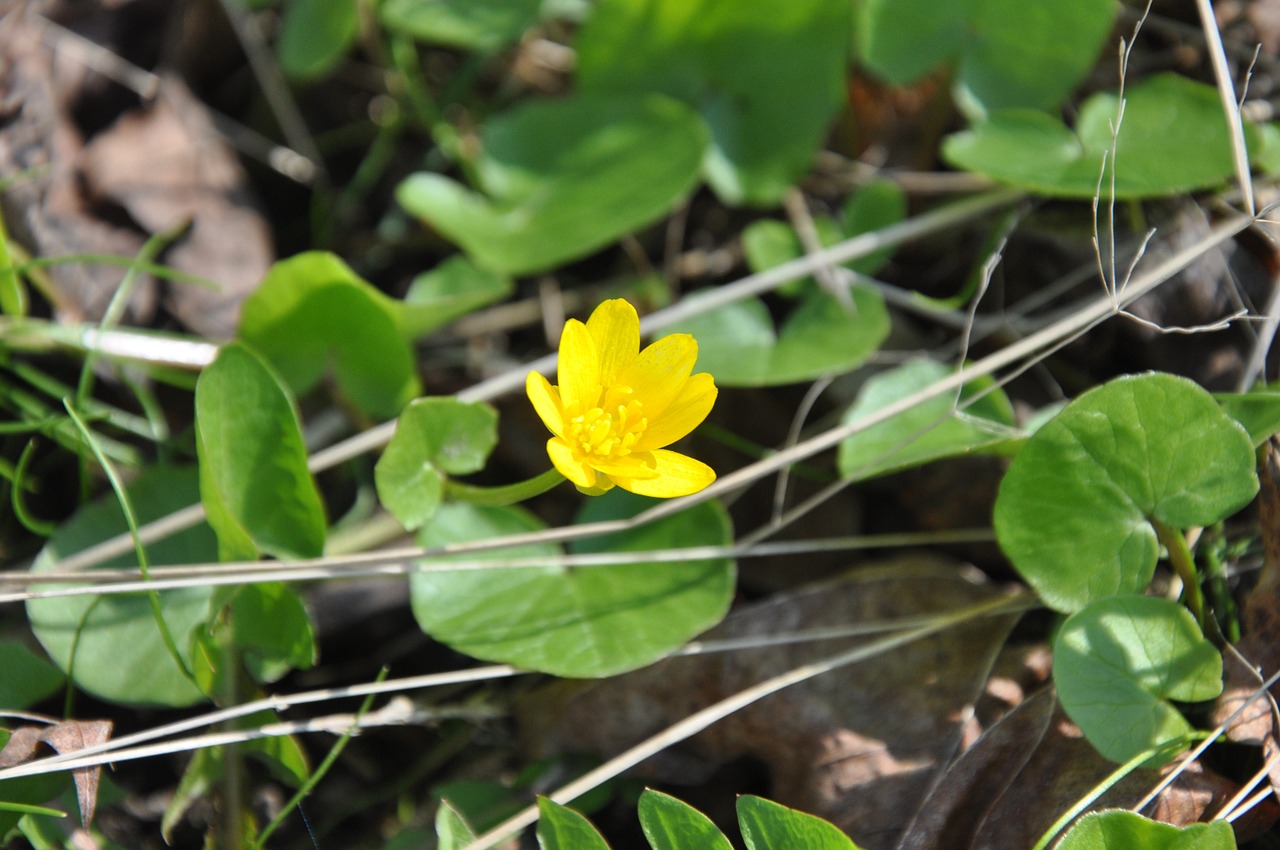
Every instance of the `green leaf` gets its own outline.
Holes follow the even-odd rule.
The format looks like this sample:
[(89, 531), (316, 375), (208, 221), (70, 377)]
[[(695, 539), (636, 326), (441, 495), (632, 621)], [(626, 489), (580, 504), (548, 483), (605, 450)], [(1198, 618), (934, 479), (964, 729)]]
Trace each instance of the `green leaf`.
[[(982, 378), (965, 385), (960, 394), (961, 404), (980, 396), (961, 412), (951, 394), (934, 397), (844, 440), (839, 447), (838, 466), (841, 476), (860, 479), (923, 464), (937, 459), (970, 453), (1002, 445), (1017, 437), (1012, 406), (1007, 397), (990, 378)], [(874, 376), (865, 383), (856, 400), (841, 419), (843, 424), (854, 423), (943, 379), (953, 371), (950, 367), (932, 360), (917, 359)]]
[[(638, 552), (636, 563), (566, 569), (558, 566), (418, 573), (411, 576), (411, 603), (422, 630), (457, 650), (477, 658), (508, 663), (568, 677), (607, 676), (646, 665), (722, 619), (733, 594), (735, 568), (729, 559), (646, 564), (643, 551), (678, 546), (727, 545), (731, 539), (728, 517), (718, 503), (705, 502), (680, 513), (629, 531), (576, 545), (575, 552)], [(544, 526), (524, 510), (446, 503), (418, 536), (419, 544), (429, 547), (541, 530)], [(612, 493), (590, 501), (581, 521), (592, 521), (609, 508), (637, 509), (641, 497)], [(487, 553), (495, 558), (540, 557), (560, 554), (553, 544), (528, 544)]]
[(708, 817), (689, 805), (671, 796), (647, 788), (640, 797), (638, 808), (639, 819), (645, 835), (652, 850), (732, 850), (732, 845)]
[(871, 288), (856, 286), (850, 289), (854, 308), (851, 312), (836, 298), (824, 292), (814, 292), (802, 300), (784, 322), (780, 332), (776, 331), (767, 306), (755, 298), (720, 306), (679, 324), (670, 330), (691, 333), (699, 343), (697, 368), (712, 374), (719, 386), (767, 386), (807, 381), (826, 374), (850, 371), (872, 354), (888, 334), (889, 318), (881, 297)]
[(475, 164), (485, 194), (478, 194), (441, 175), (423, 172), (409, 176), (396, 190), (401, 206), (464, 248), (480, 265), (515, 275), (544, 270), (590, 253), (663, 216), (684, 199), (695, 184), (707, 133), (700, 119), (682, 103), (659, 95), (610, 97), (577, 95), (563, 100), (527, 103), (491, 120), (483, 132), (482, 156)]
[(428, 522), (440, 504), (447, 476), (468, 474), (480, 470), (497, 441), (497, 413), (491, 406), (481, 403), (463, 403), (450, 397), (416, 399), (401, 413), (393, 436), (375, 468), (375, 479), (380, 501), (406, 529), (413, 530)]
[(473, 841), (476, 837), (461, 814), (450, 805), (448, 801), (442, 800), (437, 811), (435, 821), (438, 850), (458, 850)]
[(957, 99), (971, 117), (979, 117), (1001, 109), (1021, 107), (1054, 110), (1069, 96), (1094, 66), (1112, 28), (1118, 6), (1111, 0), (1041, 0), (1030, 5), (1020, 0), (983, 0), (975, 5), (956, 74)]
[(310, 558), (322, 554), (326, 529), (323, 505), (307, 466), (307, 454), (293, 402), (273, 371), (251, 350), (237, 343), (222, 347), (213, 363), (204, 369), (197, 382), (195, 398), (197, 442), (200, 465), (201, 498), (211, 525), (217, 532), (222, 560), (253, 560), (260, 551), (281, 558)]
[(1054, 647), (1053, 676), (1064, 709), (1098, 751), (1111, 760), (1123, 763), (1147, 750), (1188, 735), (1192, 727), (1167, 700), (1198, 701), (1215, 698), (1222, 690), (1222, 660), (1216, 648), (1204, 638), (1188, 610), (1166, 599), (1138, 596), (1114, 596), (1096, 601), (1069, 617), (1059, 632)]
[(1248, 433), (1254, 446), (1260, 446), (1276, 433), (1280, 433), (1280, 392), (1273, 388), (1260, 387), (1245, 393), (1215, 394), (1215, 398), (1225, 413), (1241, 424)]
[(495, 50), (517, 40), (523, 32), (538, 20), (541, 0), (384, 0), (379, 7), (380, 22), (391, 32), (409, 36), (427, 43), (485, 51)]
[(1258, 488), (1252, 444), (1241, 426), (1221, 411), (1211, 395), (1187, 379), (1163, 374), (1122, 377), (1081, 395), (1030, 437), (1001, 482), (994, 510), (994, 525), (1000, 547), (1048, 606), (1063, 612), (1077, 611), (1096, 598), (1143, 591), (1151, 579), (1160, 548), (1150, 518), (1176, 529), (1211, 525), (1249, 503)]
[(280, 32), (277, 53), (282, 70), (294, 80), (307, 81), (318, 79), (328, 74), (352, 46), (358, 33), (358, 4), (347, 0), (288, 0), (280, 24)]
[(537, 839), (542, 850), (609, 850), (608, 845), (599, 833), (584, 816), (545, 797), (539, 797), (538, 802), (540, 817), (537, 829)]
[(1123, 848), (1140, 848), (1144, 850), (1236, 850), (1237, 846), (1231, 824), (1223, 820), (1193, 824), (1183, 828), (1151, 820), (1129, 811), (1112, 810), (1089, 813), (1080, 818), (1056, 846), (1056, 850), (1119, 850)]
[(413, 329), (421, 318), (404, 314), (404, 306), (377, 291), (331, 253), (314, 251), (303, 253), (274, 264), (258, 288), (243, 302), (239, 338), (253, 347), (273, 365), (297, 396), (313, 389), (331, 363), (338, 386), (353, 405), (371, 416), (390, 418), (421, 391), (410, 348), (402, 329)]
[(717, 194), (728, 203), (772, 204), (807, 172), (835, 114), (844, 101), (850, 4), (823, 0), (756, 0), (748, 4), (732, 0), (614, 0), (597, 6), (577, 37), (578, 81), (583, 91), (615, 96), (624, 93), (663, 92), (697, 109), (711, 130), (712, 142), (704, 160), (704, 173)]
[[(11, 804), (17, 804), (12, 807), (0, 809), (0, 841), (4, 841), (7, 835), (25, 814), (22, 806), (38, 806), (53, 800), (71, 785), (68, 773), (55, 773), (0, 781), (0, 801)], [(7, 740), (7, 735), (0, 731), (0, 749)]]
[(966, 42), (956, 36), (966, 32), (980, 0), (864, 0), (857, 5), (856, 46), (861, 62), (882, 78), (895, 85), (908, 85), (936, 67), (955, 58)]
[(38, 656), (23, 644), (13, 640), (0, 640), (0, 671), (4, 672), (0, 679), (0, 710), (17, 710), (26, 708), (56, 693), (63, 685), (64, 677), (59, 670), (42, 657)]
[(405, 295), (400, 315), (401, 334), (407, 339), (417, 339), (435, 329), (486, 305), (502, 300), (514, 292), (514, 282), (507, 276), (491, 270), (479, 268), (464, 255), (456, 255), (449, 258), (430, 271), (415, 277)]
[[(77, 687), (115, 703), (187, 706), (203, 700), (204, 696), (174, 663), (165, 646), (145, 594), (36, 598), (27, 602), (27, 614), (36, 637), (55, 664), (68, 673)], [(111, 496), (82, 507), (55, 532), (34, 563), (33, 572), (46, 572), (56, 567), (58, 561), (129, 530), (119, 504)], [(156, 467), (139, 476), (128, 488), (129, 497), (140, 524), (157, 519), (198, 501), (196, 470)], [(189, 666), (187, 635), (206, 626), (213, 590), (199, 587), (160, 592), (163, 616)], [(217, 540), (208, 525), (201, 523), (146, 546), (150, 561), (170, 565), (207, 562), (217, 559)], [(137, 562), (132, 552), (104, 562), (99, 568), (136, 568)]]
[(301, 598), (284, 584), (272, 582), (247, 585), (239, 589), (231, 604), (231, 632), (234, 645), (242, 651), (244, 663), (258, 682), (274, 682), (293, 669), (307, 669), (315, 664), (317, 650), (311, 623)]
[[(1218, 185), (1235, 172), (1229, 138), (1216, 89), (1173, 74), (1158, 74), (1126, 90), (1126, 107), (1117, 142), (1114, 169), (1116, 198), (1137, 198), (1168, 195)], [(995, 112), (987, 122), (948, 137), (943, 144), (943, 157), (956, 166), (1049, 196), (1091, 199), (1099, 189), (1099, 175), (1106, 156), (1109, 169), (1100, 187), (1104, 198), (1111, 195), (1111, 126), (1117, 118), (1117, 99), (1111, 94), (1096, 94), (1082, 104), (1075, 133), (1050, 114), (1022, 108)], [(1254, 138), (1253, 127), (1247, 126), (1246, 138)]]
[(858, 850), (853, 841), (839, 829), (823, 819), (750, 794), (738, 797), (737, 808), (740, 829), (748, 850), (779, 850), (783, 848), (804, 848), (808, 850)]
[[(907, 199), (905, 191), (897, 184), (887, 180), (874, 180), (864, 186), (846, 200), (841, 213), (841, 220), (844, 237), (851, 237), (889, 227), (905, 219), (907, 212)], [(896, 250), (893, 245), (851, 261), (845, 265), (857, 272), (866, 275), (873, 275), (886, 263)]]
[(1095, 63), (1114, 21), (1116, 6), (1111, 0), (1045, 0), (1029, 5), (1017, 0), (868, 0), (858, 5), (857, 47), (863, 62), (879, 75), (897, 85), (911, 84), (939, 65), (954, 61), (957, 97), (971, 115), (1012, 107), (1053, 110), (1076, 88)]

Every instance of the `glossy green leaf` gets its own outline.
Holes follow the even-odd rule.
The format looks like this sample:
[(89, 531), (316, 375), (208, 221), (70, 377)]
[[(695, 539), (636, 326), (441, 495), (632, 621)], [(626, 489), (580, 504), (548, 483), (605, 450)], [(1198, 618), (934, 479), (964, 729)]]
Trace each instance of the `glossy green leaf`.
[(689, 805), (673, 797), (647, 788), (641, 795), (638, 806), (638, 816), (645, 835), (652, 850), (732, 850), (732, 845), (708, 817)]
[(804, 848), (808, 850), (858, 850), (853, 841), (834, 825), (823, 819), (756, 796), (744, 795), (738, 798), (737, 809), (739, 824), (748, 850), (778, 850), (782, 848)]
[[(27, 614), (34, 633), (50, 657), (81, 688), (104, 699), (125, 704), (190, 705), (203, 699), (203, 695), (175, 664), (166, 650), (146, 596), (134, 594), (33, 599), (27, 602)], [(107, 497), (81, 508), (54, 533), (34, 564), (33, 572), (46, 572), (56, 567), (58, 561), (128, 530), (123, 514), (114, 497)], [(199, 500), (196, 470), (157, 467), (141, 475), (126, 489), (139, 523), (155, 520)], [(187, 636), (205, 625), (210, 616), (211, 589), (200, 587), (160, 592), (164, 619), (189, 665)], [(201, 523), (146, 546), (151, 562), (173, 565), (214, 561), (217, 556), (217, 541), (209, 526)], [(102, 563), (101, 568), (138, 566), (132, 552)]]
[(305, 81), (317, 79), (328, 74), (352, 46), (358, 33), (358, 5), (350, 0), (287, 0), (281, 20), (277, 53), (280, 65), (285, 74), (296, 80)]
[(537, 829), (538, 846), (544, 850), (610, 850), (604, 839), (585, 817), (572, 809), (560, 805), (545, 797), (539, 797), (538, 806), (540, 817)]
[(955, 78), (957, 100), (971, 117), (978, 118), (999, 109), (1023, 107), (1054, 110), (1072, 93), (1098, 61), (1099, 55), (1112, 29), (1118, 6), (1111, 0), (1043, 0), (1029, 5), (1021, 0), (981, 0), (974, 6)]
[[(647, 564), (639, 553), (635, 563), (567, 569), (555, 566), (528, 568), (417, 573), (411, 577), (411, 600), (416, 619), (427, 634), (473, 657), (512, 664), (569, 677), (607, 676), (650, 663), (722, 619), (733, 594), (735, 570), (729, 559)], [(638, 552), (676, 546), (727, 545), (731, 539), (728, 518), (718, 503), (706, 502), (673, 516), (621, 534), (576, 545), (575, 551)], [(447, 502), (416, 538), (422, 546), (435, 546), (541, 530), (543, 524), (519, 508), (486, 508)], [(486, 557), (537, 557), (559, 554), (559, 547), (551, 544), (529, 544), (490, 552)], [(620, 504), (635, 509), (640, 498), (612, 494), (590, 501), (583, 522), (601, 518), (599, 512)]]
[(307, 467), (307, 454), (294, 404), (276, 374), (250, 349), (237, 343), (222, 347), (213, 363), (204, 369), (197, 383), (195, 397), (197, 446), (200, 463), (201, 498), (208, 518), (219, 537), (219, 552), (224, 560), (252, 560), (261, 552), (280, 558), (317, 557), (323, 549), (327, 524), (319, 494)]
[(391, 32), (409, 36), (427, 43), (487, 51), (494, 50), (517, 40), (523, 32), (538, 20), (540, 0), (386, 0), (378, 6), (380, 22)]
[(826, 374), (850, 371), (864, 361), (888, 335), (889, 317), (880, 295), (868, 287), (851, 287), (853, 310), (849, 312), (840, 300), (824, 292), (814, 292), (799, 302), (777, 331), (767, 307), (755, 298), (717, 307), (670, 329), (692, 334), (699, 343), (698, 370), (711, 373), (719, 386), (766, 386), (807, 381)]
[(1072, 612), (1101, 597), (1143, 591), (1151, 580), (1159, 549), (1151, 518), (1177, 529), (1211, 525), (1247, 504), (1258, 489), (1252, 444), (1241, 426), (1225, 414), (1208, 393), (1187, 379), (1161, 373), (1122, 377), (1081, 395), (1030, 437), (1001, 482), (994, 510), (994, 524), (999, 544), (1021, 575), (1052, 609)]
[(778, 201), (808, 170), (845, 95), (850, 5), (826, 0), (755, 0), (749, 4), (731, 0), (615, 0), (599, 4), (577, 37), (578, 81), (583, 90), (615, 96), (621, 93), (661, 92), (684, 101), (699, 112), (711, 130), (712, 141), (704, 162), (705, 176), (718, 195), (728, 203), (769, 204)]
[(57, 668), (22, 644), (13, 640), (0, 640), (0, 670), (3, 674), (0, 678), (0, 710), (17, 710), (26, 708), (56, 693), (63, 686), (64, 676)]
[(507, 276), (488, 269), (479, 268), (465, 256), (456, 255), (440, 263), (437, 267), (414, 278), (405, 294), (400, 316), (401, 331), (406, 339), (417, 339), (435, 329), (486, 305), (502, 300), (514, 292), (514, 282)]
[(331, 364), (339, 388), (353, 405), (372, 416), (389, 419), (421, 391), (410, 348), (401, 327), (412, 327), (414, 322), (404, 315), (404, 306), (378, 292), (332, 253), (312, 251), (277, 262), (242, 307), (239, 338), (249, 344), (272, 364), (297, 396), (306, 393), (316, 385)]
[(475, 164), (485, 194), (476, 193), (441, 175), (423, 172), (409, 176), (397, 189), (397, 199), (406, 210), (464, 248), (481, 265), (514, 275), (543, 270), (592, 252), (665, 215), (686, 196), (695, 185), (707, 131), (695, 113), (677, 101), (659, 95), (606, 97), (580, 95), (560, 100), (527, 103), (491, 120), (483, 132), (482, 156)]
[(315, 663), (317, 650), (311, 622), (299, 595), (282, 583), (259, 583), (247, 585), (239, 589), (231, 603), (231, 633), (234, 644), (241, 652), (246, 666), (258, 682), (274, 682), (291, 670), (310, 668)]
[[(886, 180), (873, 180), (848, 197), (841, 211), (841, 222), (844, 237), (848, 238), (889, 227), (904, 220), (907, 214), (907, 199), (905, 191), (896, 183)], [(890, 246), (851, 261), (846, 265), (856, 272), (867, 275), (874, 275), (893, 255), (897, 248)]]
[(473, 841), (476, 837), (461, 814), (451, 806), (447, 800), (442, 800), (437, 810), (435, 821), (438, 850), (458, 850)]
[[(844, 440), (839, 446), (838, 467), (842, 476), (861, 479), (939, 459), (994, 448), (1018, 437), (1012, 406), (1007, 397), (989, 377), (967, 383), (960, 394), (959, 405), (953, 393), (934, 397)], [(854, 423), (943, 379), (954, 370), (934, 360), (917, 359), (879, 374), (868, 380), (842, 419), (843, 424)]]
[[(1216, 89), (1173, 74), (1159, 74), (1127, 89), (1126, 106), (1117, 144), (1114, 193), (1117, 198), (1155, 197), (1219, 185), (1234, 172), (1228, 133)], [(1109, 169), (1101, 187), (1104, 198), (1111, 192), (1111, 127), (1117, 116), (1117, 99), (1111, 94), (1096, 94), (1083, 103), (1074, 132), (1047, 113), (1020, 108), (993, 113), (989, 121), (946, 138), (942, 153), (952, 165), (1053, 197), (1092, 198), (1099, 189), (1099, 176), (1106, 156)], [(1253, 137), (1252, 127), (1246, 127), (1247, 136)]]
[(856, 46), (860, 61), (876, 74), (894, 85), (908, 85), (938, 66), (953, 60), (964, 47), (965, 40), (957, 35), (965, 32), (981, 0), (864, 0), (857, 5)]
[(1215, 398), (1225, 413), (1241, 424), (1248, 433), (1255, 447), (1259, 446), (1275, 434), (1280, 432), (1280, 392), (1272, 388), (1258, 388), (1247, 393), (1216, 394)]
[(1191, 614), (1179, 604), (1157, 597), (1113, 596), (1097, 600), (1066, 620), (1055, 641), (1053, 668), (1054, 682), (1064, 709), (1100, 753), (1117, 762), (1124, 762), (1152, 748), (1186, 735), (1193, 728), (1167, 700), (1190, 702), (1212, 699), (1222, 690), (1222, 659), (1215, 647), (1205, 639)]
[(380, 501), (406, 529), (414, 530), (426, 523), (440, 506), (447, 475), (463, 475), (480, 470), (497, 441), (497, 413), (491, 406), (481, 403), (463, 403), (450, 397), (417, 399), (405, 408), (398, 419), (395, 433), (375, 468), (375, 478)]
[(1020, 107), (1054, 110), (1077, 86), (1094, 65), (1113, 24), (1116, 8), (1112, 0), (1044, 0), (1030, 5), (1016, 0), (868, 0), (860, 4), (856, 43), (862, 60), (877, 74), (898, 85), (910, 84), (943, 63), (954, 63), (957, 97), (973, 116), (1001, 108)]
[(1224, 820), (1193, 824), (1182, 828), (1148, 819), (1133, 812), (1121, 810), (1090, 812), (1079, 819), (1056, 846), (1056, 850), (1129, 850), (1139, 848), (1143, 850), (1236, 850), (1237, 846), (1231, 824)]

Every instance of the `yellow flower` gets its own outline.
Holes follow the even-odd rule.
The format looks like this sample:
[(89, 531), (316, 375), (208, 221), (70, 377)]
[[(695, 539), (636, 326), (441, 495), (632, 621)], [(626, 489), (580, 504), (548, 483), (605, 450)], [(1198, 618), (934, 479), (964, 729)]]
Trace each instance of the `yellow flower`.
[(639, 318), (634, 308), (621, 298), (600, 303), (586, 323), (570, 319), (562, 332), (558, 364), (558, 387), (534, 371), (527, 376), (526, 389), (533, 406), (554, 437), (547, 442), (548, 454), (556, 469), (585, 493), (597, 495), (617, 486), (641, 495), (666, 498), (699, 492), (715, 480), (715, 472), (703, 462), (663, 448), (687, 435), (709, 414), (718, 392), (708, 373), (691, 374), (697, 355), (697, 343), (689, 334), (671, 334), (639, 351)]

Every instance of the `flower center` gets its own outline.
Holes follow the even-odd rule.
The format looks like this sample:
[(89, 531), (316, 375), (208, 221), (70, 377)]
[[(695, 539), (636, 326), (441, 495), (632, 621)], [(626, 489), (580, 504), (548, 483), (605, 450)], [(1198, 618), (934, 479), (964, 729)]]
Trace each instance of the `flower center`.
[(649, 420), (642, 415), (643, 403), (633, 397), (632, 388), (622, 385), (606, 388), (599, 405), (569, 416), (564, 440), (580, 454), (602, 457), (622, 457), (630, 454), (636, 442), (646, 429)]

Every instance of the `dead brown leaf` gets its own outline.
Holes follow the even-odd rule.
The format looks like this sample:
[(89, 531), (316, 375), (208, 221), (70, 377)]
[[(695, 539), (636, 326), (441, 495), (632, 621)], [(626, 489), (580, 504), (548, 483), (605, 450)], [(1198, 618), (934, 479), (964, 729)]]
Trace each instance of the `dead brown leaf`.
[[(774, 799), (832, 820), (867, 850), (892, 848), (929, 789), (937, 772), (958, 751), (991, 667), (1014, 619), (1007, 616), (971, 622), (788, 689), (726, 718), (681, 746), (646, 762), (639, 771), (650, 780), (681, 784), (699, 781), (721, 766), (747, 756), (768, 765)], [(874, 636), (805, 642), (670, 659), (628, 675), (593, 683), (559, 683), (533, 696), (519, 711), (523, 738), (537, 754), (572, 751), (612, 755), (704, 707), (770, 677), (878, 638)], [(750, 638), (922, 616), (953, 610), (994, 598), (999, 591), (958, 564), (923, 558), (905, 558), (851, 572), (841, 578), (743, 608), (705, 636), (707, 640)]]
[[(1260, 489), (1258, 499), (1260, 532), (1264, 549), (1264, 559), (1258, 582), (1243, 601), (1241, 623), (1243, 638), (1224, 654), (1224, 688), (1211, 715), (1213, 724), (1231, 723), (1226, 735), (1237, 742), (1260, 744), (1276, 735), (1274, 698), (1280, 695), (1280, 689), (1273, 688), (1272, 695), (1253, 698), (1263, 680), (1280, 668), (1280, 440), (1274, 437), (1267, 444), (1260, 472)], [(1239, 716), (1230, 719), (1239, 710)]]
[(80, 159), (84, 181), (95, 197), (121, 205), (135, 221), (153, 235), (190, 221), (191, 227), (164, 257), (174, 268), (218, 282), (220, 291), (182, 284), (172, 284), (166, 304), (192, 330), (218, 340), (234, 336), (240, 304), (264, 276), (274, 257), (268, 225), (246, 197), (245, 177), (234, 154), (215, 129), (207, 110), (177, 77), (165, 77), (156, 102), (123, 114), (110, 128), (91, 139)]
[[(109, 741), (114, 724), (109, 720), (68, 720), (47, 726), (25, 726), (15, 729), (5, 747), (0, 752), (0, 767), (7, 767), (29, 761), (37, 757), (42, 743), (62, 756)], [(72, 770), (82, 822), (87, 827), (92, 821), (95, 813), (101, 767), (85, 767)]]
[[(989, 730), (947, 770), (909, 828), (897, 850), (1001, 850), (1012, 847), (1029, 847), (1068, 809), (1089, 794), (1118, 767), (1099, 755), (1062, 711), (1052, 688), (1043, 688)], [(1148, 816), (1180, 826), (1206, 819), (1233, 795), (1237, 786), (1195, 762), (1155, 799)], [(1158, 784), (1165, 772), (1158, 770), (1137, 770), (1128, 775), (1095, 801), (1091, 808), (1131, 808)], [(1237, 824), (1237, 830), (1265, 828), (1265, 824)]]

